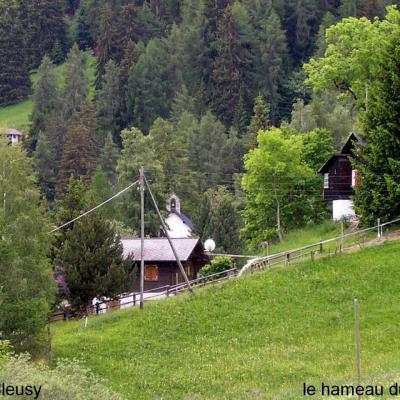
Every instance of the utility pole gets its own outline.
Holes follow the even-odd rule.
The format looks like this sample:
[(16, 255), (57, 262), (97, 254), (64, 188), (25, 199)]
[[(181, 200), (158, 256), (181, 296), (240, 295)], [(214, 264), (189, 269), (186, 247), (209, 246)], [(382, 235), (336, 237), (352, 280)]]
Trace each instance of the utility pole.
[(142, 166), (140, 169), (139, 182), (140, 186), (139, 188), (140, 192), (141, 208), (141, 253), (140, 274), (140, 309), (144, 309), (144, 251), (144, 188), (144, 171)]
[(190, 292), (193, 293), (193, 290), (190, 284), (189, 280), (181, 262), (172, 241), (169, 235), (168, 230), (163, 219), (156, 202), (150, 187), (148, 183), (146, 178), (144, 176), (144, 180), (146, 184), (149, 193), (155, 208), (161, 222), (162, 226), (167, 238), (174, 255), (178, 265), (181, 273)]

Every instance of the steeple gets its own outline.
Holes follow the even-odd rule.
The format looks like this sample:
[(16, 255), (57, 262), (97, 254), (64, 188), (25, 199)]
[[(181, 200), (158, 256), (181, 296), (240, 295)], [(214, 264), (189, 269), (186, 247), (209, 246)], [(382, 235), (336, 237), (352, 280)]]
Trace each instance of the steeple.
[(179, 197), (174, 193), (170, 196), (170, 197), (167, 204), (167, 210), (170, 211), (174, 211), (178, 213), (179, 215), (181, 212), (181, 206)]

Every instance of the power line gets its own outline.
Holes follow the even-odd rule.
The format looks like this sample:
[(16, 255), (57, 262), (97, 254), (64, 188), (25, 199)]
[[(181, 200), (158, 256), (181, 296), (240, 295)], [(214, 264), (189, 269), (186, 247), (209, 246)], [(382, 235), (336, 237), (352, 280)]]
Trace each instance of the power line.
[(100, 204), (87, 211), (75, 218), (55, 228), (48, 233), (53, 233), (65, 227), (78, 220), (96, 210), (109, 202), (113, 200), (131, 188), (139, 182), (140, 181), (135, 181), (135, 182), (131, 184), (116, 194), (106, 200)]

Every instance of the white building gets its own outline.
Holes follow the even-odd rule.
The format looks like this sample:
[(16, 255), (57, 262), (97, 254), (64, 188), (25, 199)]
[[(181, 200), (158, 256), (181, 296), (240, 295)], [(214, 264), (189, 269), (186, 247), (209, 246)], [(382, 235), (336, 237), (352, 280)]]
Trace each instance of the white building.
[(7, 136), (8, 139), (12, 145), (18, 144), (22, 142), (22, 139), (24, 135), (23, 133), (17, 130), (12, 128), (8, 128), (4, 129), (0, 128), (0, 136)]
[(188, 216), (184, 214), (181, 210), (181, 205), (179, 197), (174, 193), (170, 197), (167, 203), (167, 208), (168, 214), (165, 220), (168, 230), (169, 235), (173, 238), (187, 238), (192, 236), (193, 223)]

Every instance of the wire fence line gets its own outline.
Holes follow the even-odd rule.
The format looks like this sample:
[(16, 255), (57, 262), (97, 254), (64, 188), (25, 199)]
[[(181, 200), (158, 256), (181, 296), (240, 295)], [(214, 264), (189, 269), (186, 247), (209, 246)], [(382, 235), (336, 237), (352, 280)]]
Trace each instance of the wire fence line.
[[(359, 245), (361, 247), (372, 238), (372, 235), (376, 230), (378, 238), (384, 237), (388, 230), (400, 222), (400, 218), (389, 222), (379, 223), (372, 227), (359, 230), (287, 251), (276, 253), (268, 256), (255, 258), (251, 260), (240, 270), (235, 268), (203, 277), (196, 278), (190, 281), (191, 287), (195, 288), (207, 286), (215, 284), (240, 277), (244, 275), (278, 266), (289, 266), (294, 263), (310, 258), (312, 261), (340, 254), (350, 247)], [(123, 294), (114, 299), (105, 299), (97, 302), (88, 308), (88, 315), (100, 315), (118, 309), (122, 309), (134, 306), (139, 305), (140, 292), (132, 292)], [(166, 285), (148, 290), (144, 292), (144, 302), (165, 298), (187, 292), (187, 285), (184, 281), (173, 285)], [(64, 310), (51, 314), (49, 318), (50, 322), (78, 318), (83, 316), (70, 314), (68, 310)]]

